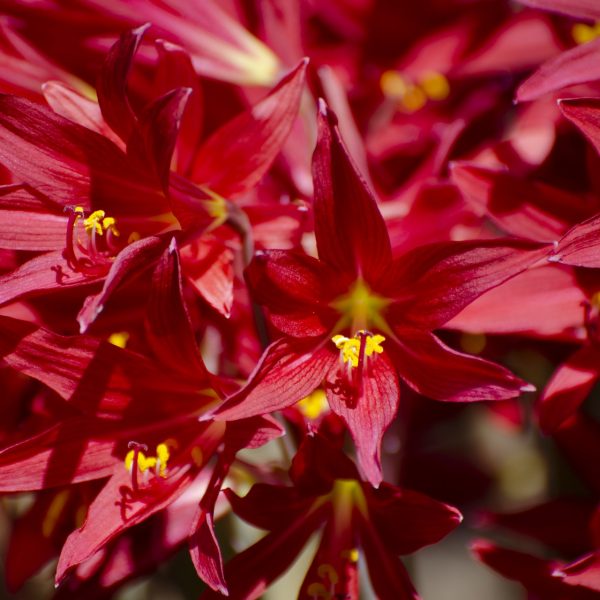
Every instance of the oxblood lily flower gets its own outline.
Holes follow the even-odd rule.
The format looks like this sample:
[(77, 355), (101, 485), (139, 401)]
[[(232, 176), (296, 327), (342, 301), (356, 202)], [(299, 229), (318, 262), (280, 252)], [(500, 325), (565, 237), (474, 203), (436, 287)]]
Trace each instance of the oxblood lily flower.
[[(416, 600), (417, 595), (398, 555), (411, 553), (426, 545), (439, 541), (459, 524), (463, 517), (456, 509), (433, 500), (422, 494), (384, 484), (377, 490), (361, 480), (354, 465), (343, 453), (320, 436), (305, 438), (292, 463), (290, 474), (294, 485), (290, 487), (255, 484), (247, 496), (240, 498), (227, 489), (227, 497), (235, 512), (246, 521), (269, 532), (264, 538), (234, 558), (224, 567), (231, 597), (250, 600), (260, 597), (266, 587), (291, 564), (315, 531), (323, 530), (318, 550), (307, 572), (298, 597), (305, 600), (345, 598), (359, 598), (358, 557), (363, 552), (369, 569), (371, 581), (377, 597)], [(212, 598), (218, 595), (209, 593), (202, 598)]]
[(439, 400), (466, 401), (512, 398), (533, 388), (498, 365), (453, 351), (431, 333), (486, 290), (501, 283), (538, 260), (545, 251), (538, 246), (519, 242), (471, 242), (423, 246), (393, 261), (385, 225), (373, 197), (347, 155), (333, 116), (322, 102), (319, 117), (319, 138), (313, 161), (315, 230), (319, 259), (288, 251), (271, 251), (257, 257), (247, 271), (247, 279), (257, 301), (264, 305), (279, 339), (268, 348), (246, 386), (215, 411), (217, 419), (234, 419), (276, 411), (292, 404), (322, 385), (325, 389), (331, 409), (345, 420), (355, 441), (361, 466), (370, 481), (376, 485), (382, 480), (379, 459), (381, 437), (396, 413), (399, 397), (399, 377), (422, 394)]
[[(193, 559), (202, 578), (215, 589), (225, 590), (220, 553), (212, 529), (214, 507), (221, 486), (238, 449), (259, 446), (281, 434), (281, 428), (268, 416), (229, 424), (197, 421), (219, 400), (220, 386), (228, 383), (208, 373), (199, 354), (182, 293), (182, 281), (176, 244), (173, 240), (158, 262), (147, 307), (146, 342), (157, 358), (150, 359), (89, 336), (64, 338), (25, 322), (5, 317), (0, 318), (2, 336), (1, 355), (6, 364), (40, 381), (58, 393), (73, 408), (74, 414), (33, 435), (15, 441), (0, 453), (1, 490), (6, 491), (34, 490), (111, 476), (90, 506), (85, 524), (69, 536), (62, 550), (56, 577), (57, 583), (63, 581), (70, 569), (91, 558), (107, 544), (130, 528), (172, 504), (198, 479), (209, 475), (210, 480), (189, 531)], [(216, 454), (219, 458), (215, 466), (208, 461)]]
[[(167, 231), (182, 231), (182, 236), (192, 240), (208, 228), (223, 224), (235, 211), (225, 199), (244, 194), (254, 186), (273, 162), (295, 119), (304, 82), (305, 60), (281, 82), (269, 96), (215, 132), (200, 148), (196, 156), (189, 155), (198, 140), (177, 146), (177, 136), (192, 87), (172, 89), (149, 105), (139, 114), (134, 114), (126, 94), (127, 75), (145, 27), (125, 34), (109, 53), (98, 84), (99, 106), (56, 83), (45, 88), (50, 102), (60, 115), (15, 97), (1, 97), (0, 140), (0, 160), (9, 169), (16, 183), (0, 190), (0, 246), (11, 249), (42, 252), (3, 277), (0, 304), (24, 295), (86, 285), (105, 280), (101, 292), (88, 298), (79, 317), (82, 332), (86, 330), (117, 286), (154, 263), (168, 242)], [(196, 244), (187, 249), (188, 260), (193, 266), (191, 279), (210, 304), (227, 315), (231, 304), (231, 258), (223, 244), (214, 239), (207, 249)], [(162, 57), (191, 84), (191, 68), (180, 50), (162, 46)], [(174, 149), (188, 166), (196, 184), (169, 171)], [(206, 254), (211, 256), (226, 284), (216, 287), (214, 274), (203, 262)], [(232, 143), (232, 131), (240, 142)], [(192, 94), (191, 105), (199, 100)]]

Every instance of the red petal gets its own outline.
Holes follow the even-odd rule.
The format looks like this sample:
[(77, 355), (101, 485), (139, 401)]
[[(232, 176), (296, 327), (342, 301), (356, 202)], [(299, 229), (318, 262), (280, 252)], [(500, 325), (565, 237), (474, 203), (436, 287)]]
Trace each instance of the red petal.
[(165, 239), (153, 236), (133, 242), (120, 251), (106, 276), (102, 290), (97, 294), (87, 297), (77, 317), (80, 327), (80, 332), (84, 333), (103, 310), (106, 303), (114, 292), (125, 280), (133, 278), (151, 266), (161, 254), (165, 244)]
[(122, 418), (125, 410), (130, 418), (138, 417), (148, 418), (147, 398), (163, 394), (169, 397), (169, 406), (155, 405), (150, 413), (155, 419), (157, 414), (174, 414), (177, 401), (183, 402), (186, 411), (194, 410), (191, 406), (197, 407), (200, 391), (194, 382), (187, 382), (179, 375), (173, 375), (150, 360), (101, 340), (87, 336), (62, 337), (24, 321), (0, 316), (0, 358), (8, 365), (23, 373), (44, 383), (73, 405), (88, 414), (108, 418)]
[(183, 268), (186, 278), (194, 287), (204, 300), (222, 315), (228, 319), (233, 301), (234, 269), (234, 252), (227, 244), (223, 243), (217, 238), (207, 235), (183, 245), (180, 252)]
[(208, 375), (197, 344), (186, 305), (184, 301), (177, 246), (174, 237), (169, 247), (162, 255), (154, 271), (150, 296), (148, 300), (146, 326), (147, 340), (155, 355), (161, 362), (176, 372), (181, 372), (191, 378), (205, 379)]
[[(283, 529), (289, 525), (290, 519), (309, 510), (311, 505), (314, 501), (313, 497), (303, 497), (299, 495), (297, 488), (271, 485), (258, 483), (253, 485), (247, 495), (240, 497), (228, 489), (224, 492), (235, 514), (245, 521), (261, 529), (270, 530)], [(267, 505), (269, 510), (265, 511)]]
[[(600, 153), (600, 99), (592, 98), (579, 98), (575, 99), (559, 100), (559, 107), (563, 115), (579, 128), (584, 135), (594, 146), (596, 151)], [(600, 55), (600, 49), (598, 54)]]
[(192, 88), (178, 88), (168, 92), (148, 105), (139, 115), (139, 122), (127, 142), (127, 153), (134, 160), (138, 160), (142, 169), (145, 164), (154, 172), (164, 191), (168, 194), (171, 161), (186, 105), (192, 91)]
[(319, 386), (339, 357), (327, 347), (307, 347), (305, 352), (284, 340), (279, 340), (270, 345), (265, 351), (246, 385), (238, 392), (227, 399), (216, 411), (213, 417), (219, 420), (233, 420), (266, 414), (282, 409), (293, 404), (309, 394)]
[(600, 554), (597, 552), (588, 555), (574, 563), (560, 569), (566, 576), (561, 578), (564, 583), (574, 586), (580, 586), (600, 593)]
[(45, 98), (49, 105), (56, 113), (109, 139), (120, 148), (125, 149), (122, 141), (107, 124), (104, 119), (98, 103), (88, 99), (69, 87), (62, 83), (57, 81), (51, 81), (43, 85), (42, 89)]
[(600, 54), (600, 40), (597, 39), (588, 43), (577, 46), (560, 54), (555, 58), (545, 63), (518, 88), (516, 96), (517, 100), (522, 102), (534, 100), (546, 94), (572, 85), (600, 80), (600, 62), (598, 58)]
[(244, 194), (252, 188), (262, 177), (274, 161), (290, 131), (298, 113), (301, 96), (304, 88), (305, 73), (308, 62), (306, 58), (276, 86), (272, 92), (249, 111), (238, 116), (219, 129), (202, 145), (197, 154), (191, 178), (227, 198)]
[(360, 274), (369, 281), (387, 268), (391, 259), (390, 243), (386, 227), (374, 197), (353, 163), (341, 139), (335, 116), (321, 100), (319, 113), (318, 140), (313, 159), (315, 233), (319, 257), (333, 267), (347, 273)]
[[(261, 597), (267, 587), (292, 564), (324, 517), (323, 510), (313, 510), (298, 516), (292, 515), (284, 527), (266, 536), (243, 552), (235, 556), (225, 567), (225, 578), (227, 582), (230, 598), (249, 600), (254, 600)], [(203, 600), (214, 600), (220, 597), (216, 592), (208, 591), (203, 596)]]
[[(577, 337), (583, 321), (583, 303), (587, 298), (576, 280), (574, 270), (551, 265), (545, 265), (524, 272), (481, 296), (468, 306), (444, 326), (474, 333), (486, 333), (497, 334), (518, 333), (545, 337), (556, 337), (571, 340)], [(510, 304), (511, 310), (505, 310)]]
[(55, 580), (57, 585), (66, 577), (68, 570), (94, 555), (97, 551), (123, 531), (139, 523), (170, 504), (185, 491), (191, 480), (189, 473), (182, 475), (178, 479), (155, 481), (149, 490), (141, 489), (136, 496), (131, 489), (131, 477), (128, 471), (121, 465), (90, 506), (84, 525), (69, 536), (64, 544), (58, 563)]
[(517, 377), (505, 368), (483, 359), (460, 353), (446, 346), (432, 334), (423, 332), (401, 331), (398, 335), (400, 344), (389, 344), (390, 352), (394, 353), (394, 363), (400, 376), (414, 389), (424, 395), (436, 400), (465, 402), (485, 400), (499, 400), (517, 397), (524, 391), (533, 391), (533, 387)]
[(383, 543), (372, 526), (364, 519), (360, 517), (360, 541), (365, 557), (374, 591), (378, 598), (394, 598), (394, 600), (421, 600), (413, 586), (406, 570), (400, 559), (391, 552)]
[(98, 101), (104, 118), (113, 130), (120, 136), (123, 141), (127, 142), (136, 124), (136, 119), (127, 97), (127, 80), (134, 56), (146, 30), (150, 27), (149, 23), (133, 30), (123, 33), (118, 41), (113, 45), (104, 62), (102, 70), (97, 82), (97, 89)]
[(528, 6), (532, 7), (560, 13), (570, 16), (593, 20), (600, 20), (600, 7), (596, 0), (519, 0), (519, 2)]
[[(363, 368), (362, 394), (350, 399), (332, 391), (331, 387), (327, 386), (327, 396), (331, 409), (345, 420), (355, 443), (359, 462), (366, 477), (374, 486), (378, 486), (382, 480), (380, 456), (381, 450), (381, 441), (384, 433), (396, 415), (400, 394), (399, 385), (396, 372), (387, 356), (383, 354), (364, 359), (367, 363)], [(337, 384), (333, 379), (335, 371), (329, 374), (328, 383), (332, 385)]]
[(0, 452), (0, 491), (9, 492), (37, 490), (105, 477), (111, 474), (119, 461), (112, 454), (118, 441), (114, 432), (108, 425), (94, 424), (88, 419), (78, 418), (64, 421), (34, 436), (11, 445)]
[(13, 271), (0, 276), (0, 305), (22, 297), (45, 291), (53, 291), (68, 288), (93, 284), (98, 281), (101, 277), (90, 276), (82, 273), (73, 271), (61, 251), (43, 254), (26, 262)]
[(63, 249), (66, 241), (67, 217), (53, 214), (36, 212), (28, 212), (20, 210), (0, 210), (0, 248), (6, 249), (32, 251), (46, 251)]
[(165, 92), (178, 87), (190, 88), (192, 93), (188, 100), (182, 121), (176, 152), (176, 171), (185, 174), (192, 165), (202, 130), (203, 118), (202, 91), (199, 79), (194, 69), (189, 55), (183, 48), (163, 40), (156, 40), (155, 44), (159, 56), (158, 71), (156, 79), (156, 88)]
[(383, 295), (398, 297), (399, 303), (390, 308), (391, 313), (390, 322), (407, 322), (431, 329), (438, 328), (486, 291), (495, 287), (536, 263), (548, 253), (549, 249), (532, 243), (489, 240), (441, 243), (428, 245), (414, 249), (394, 261), (393, 270), (388, 270), (382, 286), (394, 286)]
[(552, 255), (547, 260), (575, 266), (594, 268), (600, 267), (600, 245), (598, 233), (600, 230), (600, 214), (573, 227), (557, 244)]
[(45, 107), (15, 97), (0, 95), (0, 162), (10, 170), (15, 180), (28, 184), (43, 196), (58, 204), (65, 205), (81, 205), (88, 209), (92, 204), (109, 212), (144, 214), (164, 213), (169, 210), (164, 196), (148, 183), (148, 177), (133, 166), (130, 160), (108, 139), (88, 129), (61, 117)]
[(578, 409), (590, 392), (600, 376), (600, 353), (594, 345), (582, 347), (557, 369), (544, 391), (537, 408), (540, 425), (543, 431), (548, 434), (553, 432)]
[(263, 253), (255, 258), (246, 271), (246, 277), (254, 298), (258, 303), (265, 305), (275, 326), (283, 332), (294, 337), (310, 337), (322, 335), (328, 332), (339, 318), (339, 313), (330, 307), (330, 301), (347, 290), (347, 282), (340, 280), (339, 274), (324, 262), (298, 252), (273, 250)]
[(436, 543), (456, 528), (462, 521), (462, 514), (453, 507), (439, 502), (420, 493), (395, 487), (385, 483), (378, 490), (373, 492), (369, 498), (369, 514), (372, 524), (387, 547), (389, 551), (395, 554), (410, 554), (425, 546)]
[(490, 169), (468, 164), (456, 164), (452, 169), (452, 178), (465, 197), (478, 212), (485, 210), (506, 233), (533, 240), (551, 242), (560, 237), (572, 222), (578, 222), (589, 215), (589, 205), (577, 195), (567, 193), (542, 183), (535, 183), (516, 177), (508, 172)]
[(228, 595), (227, 586), (225, 579), (222, 558), (218, 542), (214, 530), (214, 523), (212, 514), (199, 508), (191, 529), (193, 533), (190, 539), (190, 553), (197, 572), (201, 579), (214, 590), (226, 596)]

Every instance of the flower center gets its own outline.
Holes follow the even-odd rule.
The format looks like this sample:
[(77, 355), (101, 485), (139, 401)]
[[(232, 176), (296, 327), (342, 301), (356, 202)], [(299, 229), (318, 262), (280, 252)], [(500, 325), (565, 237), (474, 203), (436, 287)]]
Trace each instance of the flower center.
[(106, 215), (105, 210), (97, 210), (90, 213), (86, 216), (86, 211), (82, 206), (66, 207), (69, 214), (65, 252), (65, 256), (74, 270), (94, 274), (103, 269), (113, 256), (121, 249), (116, 239), (121, 235), (116, 226), (116, 219)]
[(157, 477), (166, 478), (167, 465), (170, 457), (170, 451), (167, 443), (161, 443), (156, 446), (156, 456), (147, 455), (148, 448), (145, 444), (141, 444), (137, 442), (129, 442), (130, 449), (124, 460), (125, 468), (131, 473), (132, 479), (132, 487), (134, 491), (138, 489), (138, 471), (142, 473), (147, 473), (152, 470)]
[(354, 368), (358, 367), (362, 357), (370, 357), (375, 353), (380, 354), (384, 351), (381, 342), (385, 341), (385, 337), (379, 334), (373, 335), (364, 330), (359, 330), (352, 338), (348, 338), (342, 335), (337, 335), (333, 336), (332, 340), (340, 351), (341, 356), (344, 363), (349, 363), (350, 367)]
[(335, 299), (331, 304), (332, 307), (341, 313), (341, 318), (336, 327), (338, 331), (344, 328), (349, 328), (353, 331), (367, 330), (372, 327), (385, 331), (388, 329), (386, 322), (382, 315), (383, 310), (390, 304), (390, 300), (374, 293), (362, 279), (358, 279), (352, 286), (348, 293)]

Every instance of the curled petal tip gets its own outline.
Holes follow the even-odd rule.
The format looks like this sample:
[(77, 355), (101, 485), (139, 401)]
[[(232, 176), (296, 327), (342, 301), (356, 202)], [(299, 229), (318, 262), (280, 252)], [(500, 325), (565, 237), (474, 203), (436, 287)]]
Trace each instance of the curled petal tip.
[(520, 387), (520, 391), (523, 392), (534, 392), (536, 391), (536, 387), (532, 384), (527, 384), (525, 385)]

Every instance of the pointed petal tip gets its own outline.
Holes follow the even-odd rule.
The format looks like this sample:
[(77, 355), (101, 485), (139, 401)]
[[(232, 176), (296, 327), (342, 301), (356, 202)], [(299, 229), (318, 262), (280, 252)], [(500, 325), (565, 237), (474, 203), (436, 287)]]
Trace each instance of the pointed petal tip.
[(520, 391), (524, 393), (527, 392), (534, 392), (536, 391), (536, 387), (532, 384), (529, 383), (525, 385), (520, 387)]
[(146, 31), (151, 27), (152, 23), (151, 22), (147, 22), (134, 29), (130, 32), (136, 36), (143, 36)]

